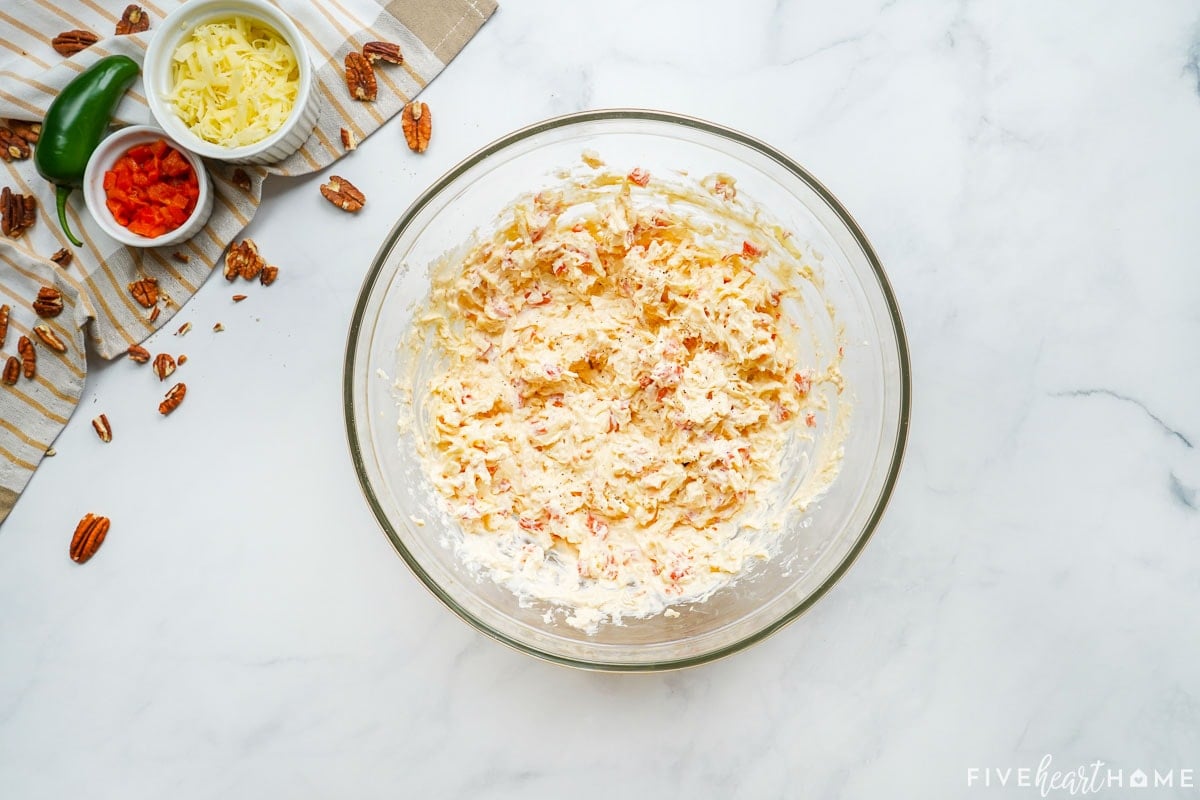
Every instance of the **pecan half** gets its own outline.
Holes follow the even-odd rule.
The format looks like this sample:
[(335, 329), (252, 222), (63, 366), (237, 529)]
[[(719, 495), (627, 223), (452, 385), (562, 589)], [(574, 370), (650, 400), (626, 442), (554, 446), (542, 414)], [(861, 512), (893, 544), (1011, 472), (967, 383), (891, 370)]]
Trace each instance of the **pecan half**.
[(344, 62), (346, 84), (351, 96), (356, 100), (365, 101), (374, 101), (377, 96), (377, 83), (371, 63), (360, 52), (351, 52), (346, 55)]
[(131, 359), (138, 363), (147, 363), (150, 359), (150, 354), (148, 350), (138, 345), (130, 345), (127, 352), (130, 359)]
[(239, 275), (250, 281), (257, 277), (265, 263), (258, 251), (256, 243), (251, 239), (246, 239), (241, 242), (231, 245), (226, 256), (224, 275), (227, 280), (234, 281)]
[(61, 248), (50, 257), (49, 259), (63, 268), (67, 268), (71, 263), (73, 259), (73, 252), (69, 249), (65, 248)]
[(125, 8), (121, 19), (117, 22), (115, 31), (116, 35), (123, 35), (143, 32), (149, 29), (149, 18), (144, 9), (134, 3)]
[(37, 297), (32, 304), (33, 309), (39, 317), (48, 318), (56, 317), (63, 312), (64, 305), (61, 293), (58, 289), (48, 286), (43, 286), (39, 288)]
[(365, 196), (352, 184), (339, 176), (331, 175), (328, 182), (320, 186), (320, 193), (331, 203), (344, 211), (353, 213), (361, 210), (365, 203)]
[(159, 413), (165, 416), (174, 411), (182, 402), (186, 394), (187, 389), (185, 383), (178, 383), (169, 389), (159, 407)]
[(7, 127), (0, 125), (0, 157), (5, 161), (10, 161), (27, 159), (31, 154), (31, 149), (28, 142), (14, 131)]
[(173, 357), (166, 353), (161, 353), (154, 358), (152, 367), (155, 374), (161, 381), (172, 375), (176, 368), (176, 363)]
[(431, 135), (431, 116), (427, 104), (413, 100), (404, 106), (401, 117), (402, 128), (407, 143), (411, 150), (418, 153), (424, 152), (428, 146)]
[(128, 289), (136, 301), (143, 307), (148, 309), (154, 306), (158, 301), (159, 297), (158, 282), (156, 277), (145, 277), (128, 284)]
[(279, 270), (278, 266), (269, 265), (264, 267), (259, 277), (260, 283), (264, 286), (268, 286), (274, 283), (278, 276)]
[(54, 50), (63, 56), (69, 57), (89, 47), (99, 41), (99, 36), (89, 31), (76, 29), (61, 33), (52, 40), (51, 44)]
[(252, 191), (252, 182), (250, 176), (241, 168), (236, 168), (230, 176), (230, 181), (237, 187), (246, 192)]
[(344, 149), (347, 152), (355, 150), (357, 145), (352, 133), (345, 128), (340, 128), (340, 139)]
[(18, 352), (21, 358), (23, 373), (26, 379), (33, 379), (36, 374), (36, 351), (34, 345), (27, 336), (22, 335), (18, 341)]
[(16, 385), (21, 372), (21, 364), (16, 356), (10, 356), (6, 362), (3, 371), (3, 382), (9, 385)]
[(10, 312), (10, 305), (4, 304), (0, 306), (0, 347), (3, 347), (6, 339), (8, 329)]
[(81, 520), (75, 530), (69, 549), (70, 557), (75, 563), (83, 564), (93, 557), (103, 543), (110, 528), (110, 520), (105, 517), (88, 513)]
[(97, 417), (92, 420), (92, 425), (100, 440), (105, 443), (111, 442), (112, 438), (112, 431), (111, 426), (106, 415), (102, 413)]
[(33, 331), (45, 345), (56, 352), (63, 353), (67, 352), (67, 346), (50, 327), (44, 324), (39, 324), (34, 326)]
[(14, 239), (19, 238), (36, 220), (37, 203), (34, 195), (23, 195), (12, 192), (9, 187), (4, 187), (0, 192), (0, 230), (7, 236)]
[(373, 64), (378, 61), (383, 61), (390, 64), (399, 65), (404, 63), (403, 55), (398, 44), (378, 41), (373, 41), (363, 45), (362, 52), (367, 61)]
[(7, 124), (10, 129), (29, 144), (36, 144), (39, 140), (42, 127), (42, 123), (38, 122), (31, 122), (20, 120), (9, 120)]

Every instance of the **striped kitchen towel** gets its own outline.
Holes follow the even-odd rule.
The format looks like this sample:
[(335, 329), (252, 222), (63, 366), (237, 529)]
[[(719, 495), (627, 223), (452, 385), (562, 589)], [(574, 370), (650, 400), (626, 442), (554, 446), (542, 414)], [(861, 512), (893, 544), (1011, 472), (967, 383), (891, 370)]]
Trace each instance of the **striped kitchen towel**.
[[(104, 358), (115, 358), (165, 324), (206, 279), (227, 246), (248, 223), (259, 205), (263, 180), (270, 174), (295, 175), (321, 170), (343, 154), (340, 130), (344, 129), (359, 142), (396, 113), (447, 65), (497, 8), (494, 0), (273, 0), (298, 23), (316, 70), (320, 117), (312, 136), (291, 158), (267, 167), (243, 167), (250, 184), (233, 180), (234, 167), (208, 161), (215, 191), (214, 212), (203, 232), (181, 246), (131, 250), (106, 237), (89, 219), (79, 192), (74, 192), (67, 217), (85, 246), (73, 248), (60, 229), (55, 216), (53, 187), (37, 175), (31, 158), (6, 158), (0, 184), (14, 195), (32, 195), (37, 201), (34, 225), (17, 237), (0, 236), (0, 308), (8, 307), (7, 332), (0, 330), (0, 366), (19, 354), (19, 345), (28, 338), (37, 360), (35, 377), (0, 383), (0, 523), (5, 519), (24, 486), (77, 405), (84, 385), (87, 347)], [(16, 136), (25, 122), (40, 121), (59, 88), (104, 55), (122, 53), (140, 61), (156, 24), (182, 0), (142, 0), (141, 6), (150, 19), (150, 31), (120, 36), (113, 34), (126, 6), (107, 0), (6, 0), (0, 7), (0, 123)], [(343, 77), (343, 57), (371, 40), (399, 43), (405, 63), (377, 71), (378, 100), (370, 104), (351, 99)], [(139, 82), (126, 96), (116, 111), (116, 124), (149, 124), (151, 117)], [(73, 30), (92, 31), (100, 41), (69, 57), (61, 56), (50, 44), (58, 34)], [(64, 311), (53, 318), (39, 319), (32, 306), (43, 286), (62, 295)], [(159, 303), (144, 308), (128, 289), (129, 284), (146, 276), (158, 279)], [(61, 354), (46, 346), (32, 328), (44, 323), (68, 349)], [(50, 256), (64, 253), (71, 260), (56, 265)]]

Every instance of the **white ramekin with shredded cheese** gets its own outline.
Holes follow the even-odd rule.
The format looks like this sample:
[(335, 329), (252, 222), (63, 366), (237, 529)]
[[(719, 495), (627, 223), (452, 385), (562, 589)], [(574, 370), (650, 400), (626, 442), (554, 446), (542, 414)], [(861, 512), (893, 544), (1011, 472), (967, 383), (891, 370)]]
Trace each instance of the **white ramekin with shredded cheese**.
[(201, 156), (239, 163), (274, 163), (292, 154), (307, 140), (317, 122), (318, 106), (312, 87), (312, 67), (299, 30), (287, 15), (265, 0), (192, 0), (170, 14), (154, 35), (147, 52), (143, 71), (149, 105), (158, 124), (177, 141)]

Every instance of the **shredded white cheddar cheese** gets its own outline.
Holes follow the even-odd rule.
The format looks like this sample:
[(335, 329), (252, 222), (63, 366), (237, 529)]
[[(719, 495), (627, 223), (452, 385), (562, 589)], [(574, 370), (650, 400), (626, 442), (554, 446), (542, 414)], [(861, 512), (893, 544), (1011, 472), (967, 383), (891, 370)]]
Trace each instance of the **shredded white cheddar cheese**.
[(637, 169), (629, 177), (600, 173), (592, 184), (547, 191), (514, 206), (493, 236), (434, 268), (430, 295), (418, 313), (416, 336), (438, 352), (440, 365), (427, 385), (426, 471), (465, 532), (460, 554), (518, 592), (572, 608), (569, 624), (591, 629), (601, 619), (653, 614), (681, 601), (703, 599), (768, 552), (761, 538), (743, 534), (747, 511), (758, 511), (778, 481), (785, 442), (812, 422), (812, 385), (827, 378), (798, 362), (781, 304), (791, 290), (774, 286), (756, 269), (776, 244), (768, 234), (750, 241), (718, 225), (701, 226), (666, 202), (636, 204), (632, 192), (668, 199), (671, 190)]
[(201, 139), (226, 147), (239, 147), (259, 142), (277, 131), (289, 116), (296, 101), (299, 84), (299, 66), (295, 52), (278, 33), (257, 20), (236, 17), (200, 25), (178, 46), (172, 57), (172, 88), (166, 99), (172, 104), (182, 121)]

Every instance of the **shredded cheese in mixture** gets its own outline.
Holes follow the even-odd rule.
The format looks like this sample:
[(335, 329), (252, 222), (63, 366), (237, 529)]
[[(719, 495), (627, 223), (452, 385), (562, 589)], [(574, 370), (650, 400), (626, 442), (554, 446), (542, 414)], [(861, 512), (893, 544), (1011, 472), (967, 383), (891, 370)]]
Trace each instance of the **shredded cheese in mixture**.
[(601, 620), (655, 613), (681, 601), (701, 599), (732, 580), (750, 561), (769, 555), (760, 538), (741, 535), (748, 518), (778, 481), (784, 443), (804, 422), (814, 373), (798, 364), (780, 305), (789, 290), (775, 287), (754, 269), (772, 247), (771, 238), (730, 240), (730, 232), (716, 224), (701, 224), (664, 202), (636, 203), (634, 196), (663, 198), (669, 190), (638, 169), (626, 176), (601, 174), (587, 203), (570, 201), (553, 189), (515, 206), (490, 239), (434, 268), (430, 295), (417, 317), (417, 334), (439, 354), (439, 366), (427, 387), (426, 471), (465, 531), (460, 554), (515, 591), (571, 608), (570, 624), (591, 629)]
[(295, 52), (278, 33), (258, 21), (241, 17), (199, 25), (179, 46), (172, 56), (172, 88), (166, 99), (172, 104), (183, 122), (202, 139), (226, 147), (244, 146), (263, 140), (279, 129), (289, 116), (296, 101), (299, 85), (299, 67)]

